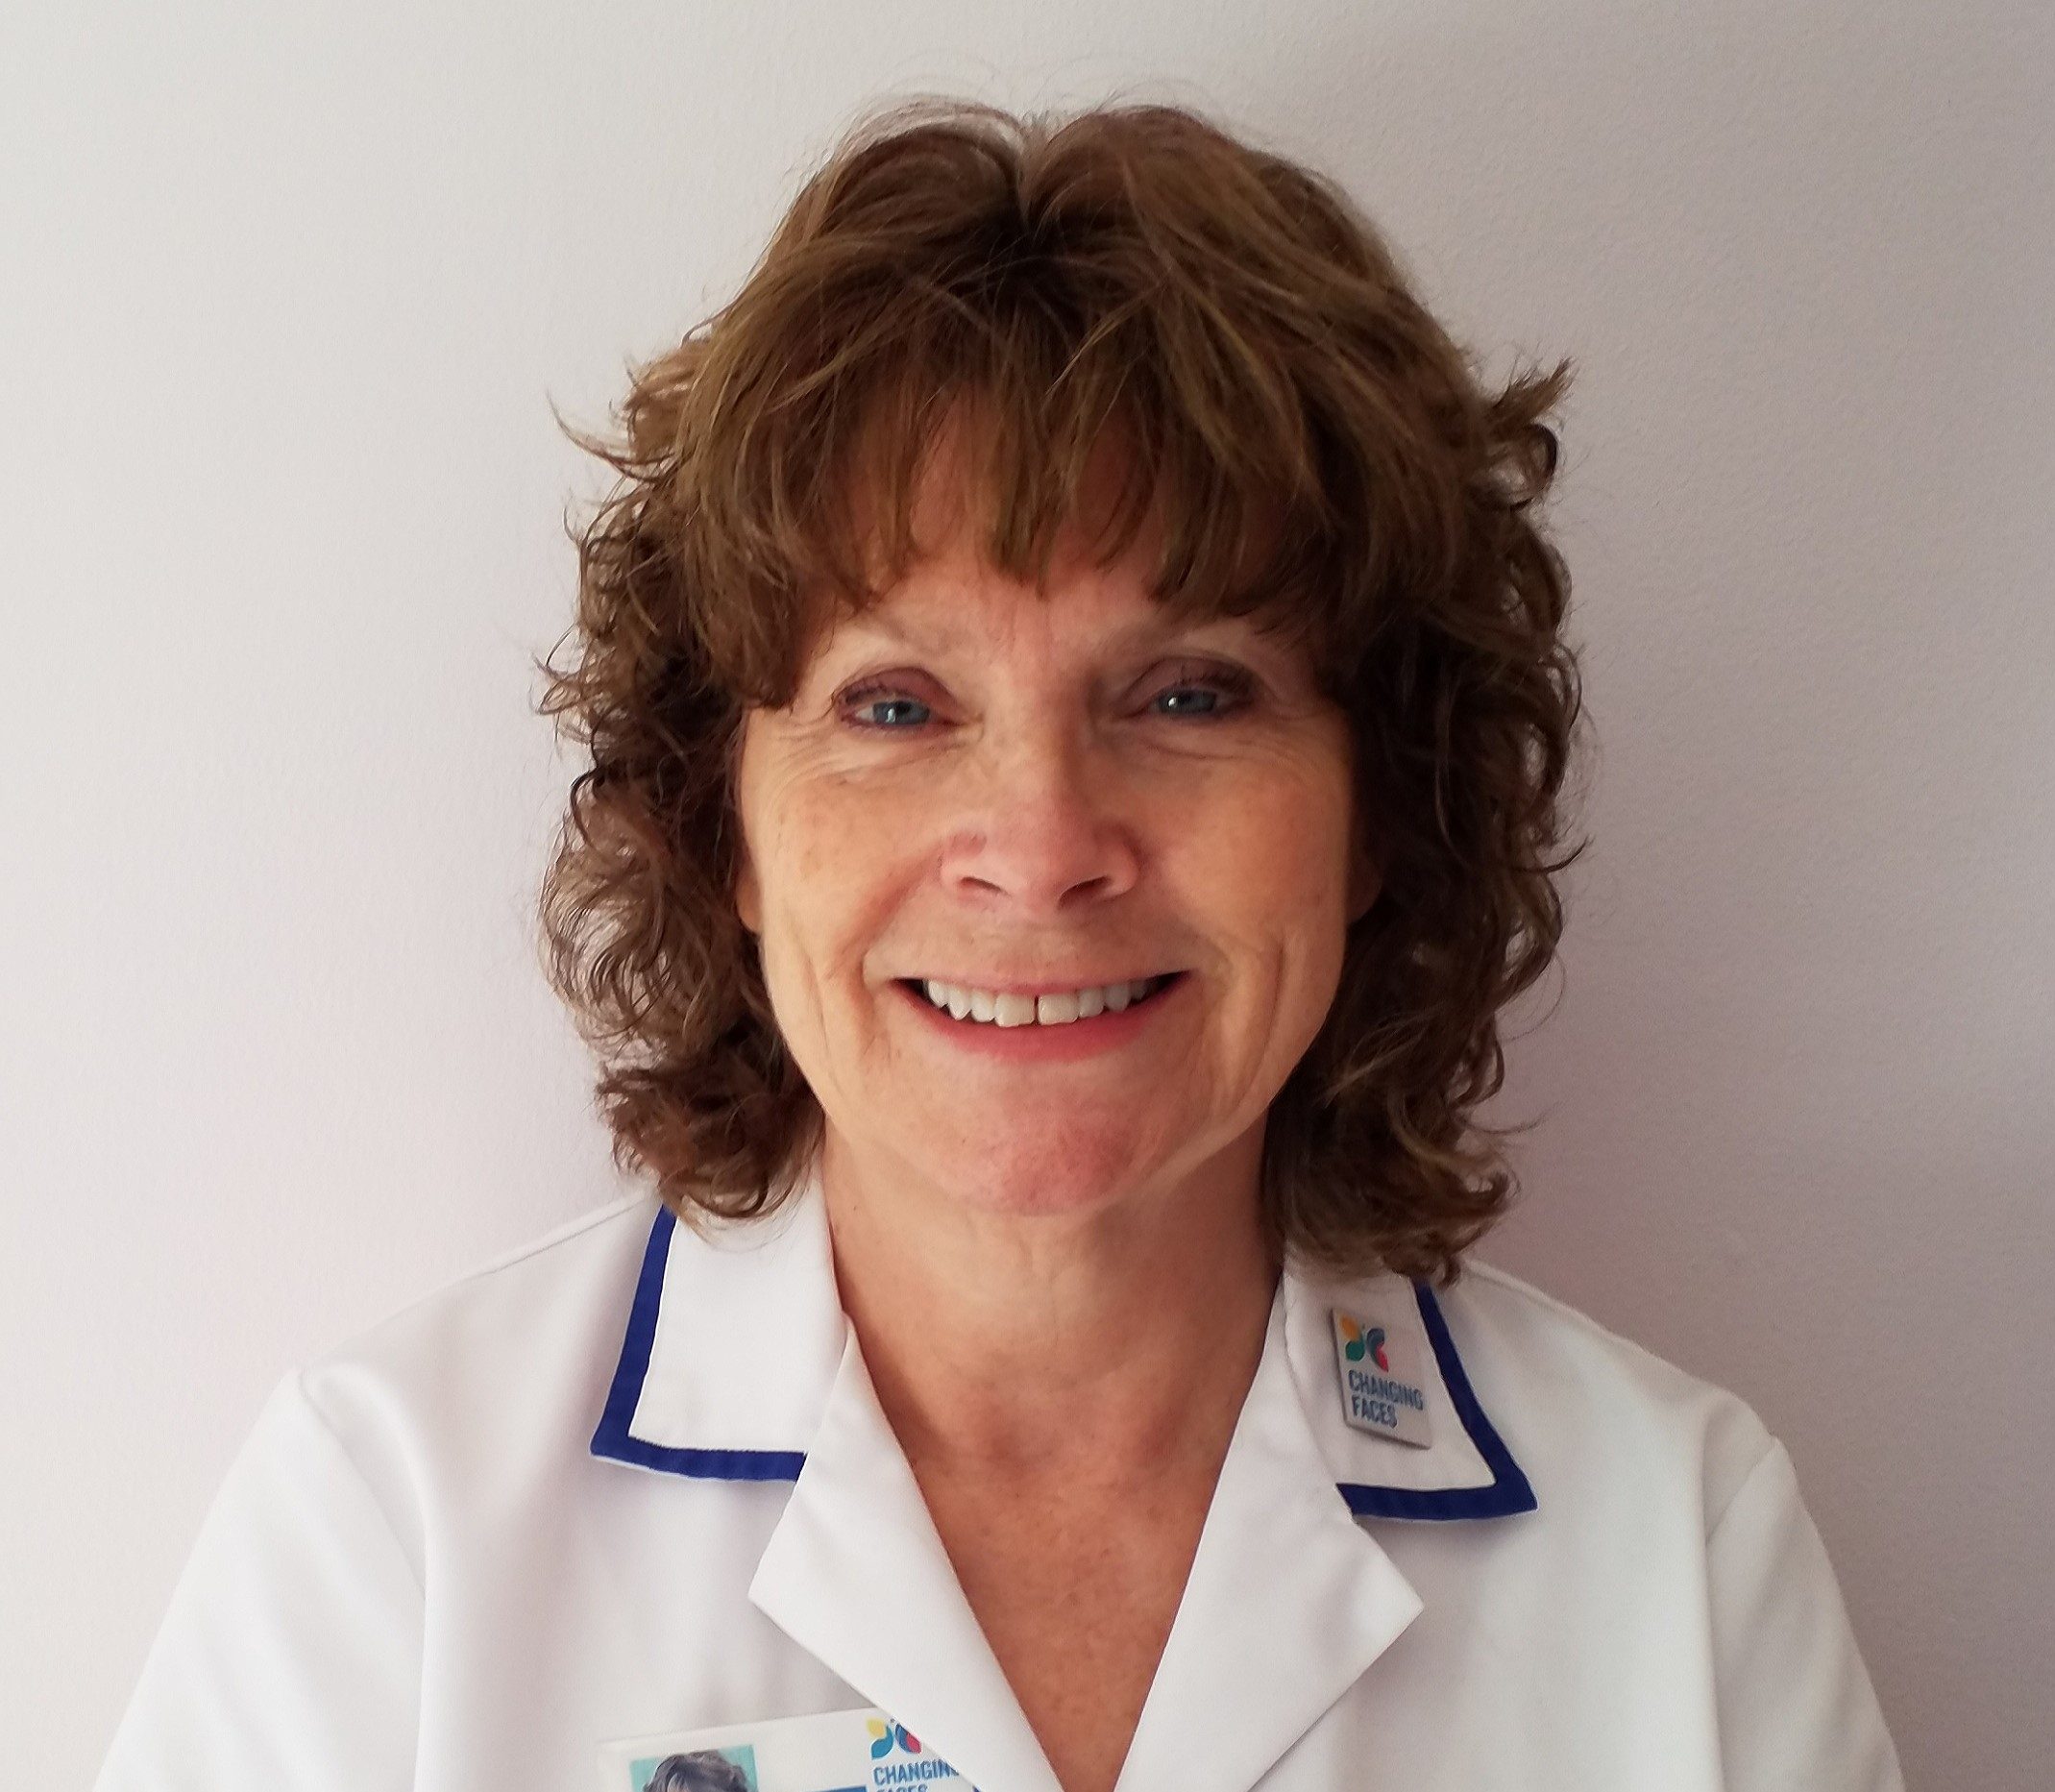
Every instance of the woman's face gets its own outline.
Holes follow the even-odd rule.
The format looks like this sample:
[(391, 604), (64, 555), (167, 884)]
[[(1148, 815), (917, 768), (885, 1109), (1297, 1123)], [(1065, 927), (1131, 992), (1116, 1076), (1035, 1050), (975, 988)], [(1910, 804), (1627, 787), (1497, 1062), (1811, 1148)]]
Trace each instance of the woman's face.
[[(1254, 1166), (1266, 1108), (1323, 1023), (1337, 986), (1346, 924), (1375, 899), (1376, 872), (1351, 856), (1350, 735), (1343, 714), (1320, 695), (1303, 654), (1233, 619), (1176, 633), (1145, 589), (1154, 521), (1120, 564), (1096, 571), (1063, 542), (1045, 602), (983, 565), (957, 528), (866, 617), (841, 620), (817, 646), (793, 704), (746, 718), (737, 791), (744, 839), (736, 909), (753, 935), (783, 1039), (825, 1113), (830, 1153), (872, 1187), (919, 1184), (986, 1210), (1042, 1215), (1175, 1195), (1181, 1184), (1230, 1162)], [(1065, 1003), (1035, 1001), (1033, 1024), (999, 1025), (1032, 1011), (1020, 995), (958, 1019), (917, 986), (928, 978), (985, 992), (1079, 990), (1173, 972), (1174, 983), (1128, 1009), (1055, 1024)]]

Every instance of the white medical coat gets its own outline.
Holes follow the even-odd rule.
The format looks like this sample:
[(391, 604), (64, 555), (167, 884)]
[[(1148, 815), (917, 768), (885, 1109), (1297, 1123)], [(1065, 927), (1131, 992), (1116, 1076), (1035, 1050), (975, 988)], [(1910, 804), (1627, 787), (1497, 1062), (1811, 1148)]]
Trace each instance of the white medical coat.
[[(212, 1504), (98, 1780), (98, 1792), (591, 1792), (602, 1741), (855, 1707), (880, 1706), (985, 1792), (1058, 1792), (1057, 1782), (964, 1598), (841, 1311), (817, 1182), (774, 1217), (707, 1239), (673, 1221), (649, 1194), (621, 1200), (428, 1296), (280, 1382)], [(1475, 1257), (1453, 1289), (1386, 1275), (1334, 1285), (1286, 1271), (1175, 1621), (1122, 1772), (1118, 1792), (1888, 1792), (1902, 1778), (1833, 1574), (1784, 1450), (1745, 1402), (1673, 1366)], [(1419, 1367), (1432, 1442), (1424, 1449), (1347, 1424), (1329, 1313), (1337, 1305), (1386, 1329)]]

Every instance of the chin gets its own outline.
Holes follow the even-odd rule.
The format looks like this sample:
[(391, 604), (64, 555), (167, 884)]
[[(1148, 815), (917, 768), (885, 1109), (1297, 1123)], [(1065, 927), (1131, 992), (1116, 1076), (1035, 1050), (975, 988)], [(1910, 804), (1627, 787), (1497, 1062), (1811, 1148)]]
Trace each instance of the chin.
[(1075, 1131), (1062, 1131), (1036, 1142), (1021, 1141), (993, 1148), (989, 1143), (959, 1158), (951, 1152), (946, 1162), (933, 1163), (930, 1172), (938, 1186), (965, 1205), (988, 1213), (1024, 1217), (1082, 1215), (1114, 1205), (1146, 1172), (1136, 1159), (1132, 1132), (1103, 1151), (1095, 1153)]

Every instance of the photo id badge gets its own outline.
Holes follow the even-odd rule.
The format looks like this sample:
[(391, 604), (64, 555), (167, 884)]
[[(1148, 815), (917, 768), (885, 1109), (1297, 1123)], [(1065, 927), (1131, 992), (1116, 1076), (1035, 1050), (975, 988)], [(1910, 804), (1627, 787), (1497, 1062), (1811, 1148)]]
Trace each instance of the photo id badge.
[(599, 1745), (600, 1792), (893, 1792), (897, 1788), (950, 1788), (973, 1792), (967, 1781), (882, 1711), (873, 1707), (640, 1736)]
[(1432, 1444), (1426, 1383), (1415, 1359), (1410, 1333), (1380, 1323), (1377, 1318), (1334, 1309), (1332, 1315), (1341, 1402), (1345, 1419), (1355, 1429), (1421, 1448)]

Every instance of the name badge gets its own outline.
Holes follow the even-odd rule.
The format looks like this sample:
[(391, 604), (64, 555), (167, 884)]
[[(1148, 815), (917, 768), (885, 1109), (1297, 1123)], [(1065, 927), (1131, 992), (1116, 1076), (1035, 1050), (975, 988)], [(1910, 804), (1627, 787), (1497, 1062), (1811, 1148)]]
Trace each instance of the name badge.
[(599, 1745), (600, 1792), (893, 1792), (899, 1788), (975, 1788), (882, 1710), (873, 1707), (641, 1736)]
[(1378, 1318), (1334, 1309), (1332, 1315), (1342, 1408), (1346, 1421), (1356, 1429), (1421, 1448), (1432, 1444), (1426, 1383), (1415, 1361), (1411, 1333), (1401, 1328), (1384, 1326)]

